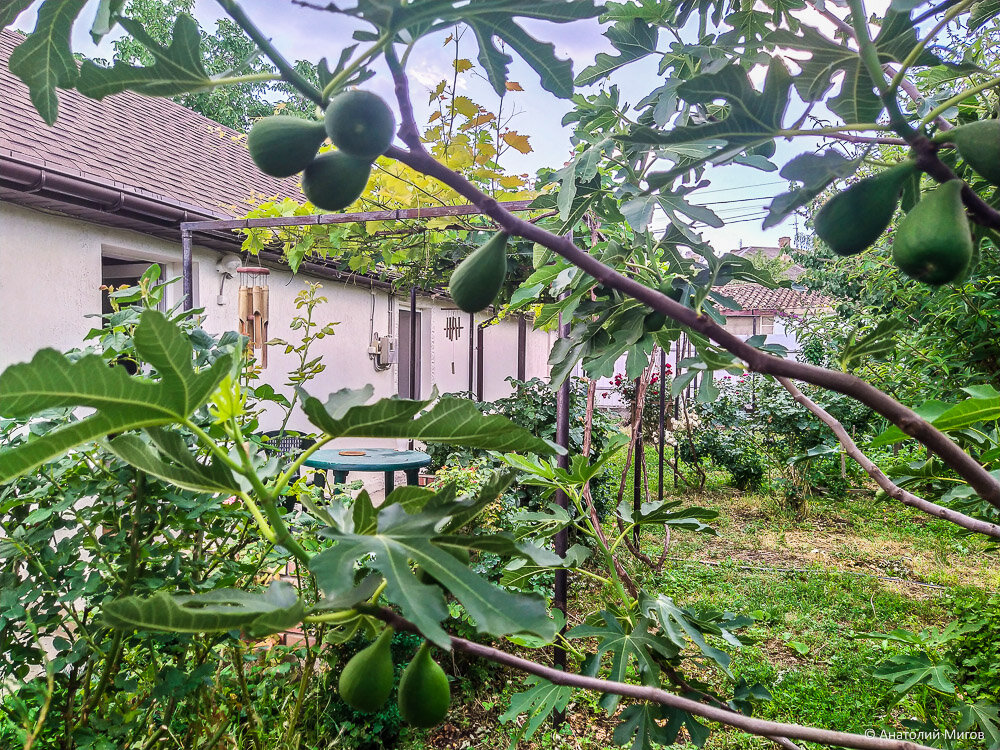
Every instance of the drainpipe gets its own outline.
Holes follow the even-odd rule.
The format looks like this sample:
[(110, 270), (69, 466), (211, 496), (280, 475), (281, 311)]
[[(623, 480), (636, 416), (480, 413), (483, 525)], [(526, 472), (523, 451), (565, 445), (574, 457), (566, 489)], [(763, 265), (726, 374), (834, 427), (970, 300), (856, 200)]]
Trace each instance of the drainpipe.
[(470, 313), (468, 325), (469, 335), (468, 378), (468, 391), (470, 399), (474, 391), (475, 361), (475, 356), (476, 326), (474, 313)]
[(189, 230), (181, 230), (182, 259), (182, 275), (183, 307), (183, 311), (190, 311), (193, 307), (193, 265), (192, 242), (192, 232)]

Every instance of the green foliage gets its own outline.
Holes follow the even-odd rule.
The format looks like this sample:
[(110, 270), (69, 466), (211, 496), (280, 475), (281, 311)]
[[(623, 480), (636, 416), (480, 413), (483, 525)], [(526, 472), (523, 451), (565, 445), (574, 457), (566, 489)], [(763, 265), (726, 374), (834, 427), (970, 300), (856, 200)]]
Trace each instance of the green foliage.
[[(491, 402), (482, 402), (475, 405), (482, 413), (502, 416), (539, 438), (555, 441), (556, 392), (538, 377), (525, 381), (507, 378), (513, 389), (511, 395)], [(586, 416), (586, 384), (580, 380), (572, 380), (571, 384), (569, 409), (570, 413), (569, 454), (575, 455), (582, 451)], [(502, 466), (502, 462), (490, 458), (481, 452), (465, 448), (458, 450), (445, 446), (428, 445), (428, 451), (432, 458), (432, 469), (457, 463), (466, 466), (474, 464), (492, 469)], [(618, 433), (617, 420), (600, 409), (594, 409), (591, 454), (597, 461), (605, 456), (614, 435)], [(613, 488), (611, 476), (600, 475), (591, 484), (591, 492), (598, 511), (603, 515), (610, 509)], [(533, 509), (539, 508), (541, 493), (529, 487), (516, 487), (513, 491), (518, 505)]]

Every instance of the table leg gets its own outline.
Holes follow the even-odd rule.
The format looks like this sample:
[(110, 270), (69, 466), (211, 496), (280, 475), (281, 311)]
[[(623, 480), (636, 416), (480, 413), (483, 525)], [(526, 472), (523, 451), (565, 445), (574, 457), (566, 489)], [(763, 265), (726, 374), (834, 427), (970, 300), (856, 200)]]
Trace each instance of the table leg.
[(387, 496), (391, 493), (394, 488), (394, 471), (385, 471), (385, 495)]
[(418, 484), (418, 479), (419, 469), (410, 469), (405, 471), (406, 478), (407, 480), (407, 484), (412, 486)]
[(344, 471), (334, 471), (334, 484), (347, 484), (347, 476), (348, 472)]

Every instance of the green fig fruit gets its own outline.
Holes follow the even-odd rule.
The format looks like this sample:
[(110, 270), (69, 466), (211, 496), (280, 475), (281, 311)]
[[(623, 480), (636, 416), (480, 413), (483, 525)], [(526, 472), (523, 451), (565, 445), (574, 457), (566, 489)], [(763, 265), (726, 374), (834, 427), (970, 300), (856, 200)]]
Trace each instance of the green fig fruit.
[(331, 151), (316, 158), (307, 166), (303, 174), (302, 191), (312, 204), (324, 210), (335, 211), (341, 210), (357, 200), (365, 190), (370, 174), (370, 164), (338, 151)]
[(956, 179), (944, 183), (928, 194), (902, 219), (893, 240), (893, 260), (902, 271), (913, 278), (932, 285), (942, 285), (958, 279), (966, 272), (973, 255), (973, 240), (961, 196), (964, 183)]
[(896, 210), (904, 181), (912, 174), (915, 167), (912, 162), (907, 162), (857, 182), (827, 201), (816, 215), (814, 224), (817, 235), (837, 254), (844, 256), (860, 253), (873, 244), (888, 226)]
[(654, 333), (659, 331), (666, 325), (667, 319), (667, 314), (655, 310), (645, 315), (643, 322), (643, 329), (645, 333)]
[(351, 90), (340, 94), (332, 99), (326, 109), (325, 118), (326, 131), (334, 145), (340, 150), (359, 159), (372, 161), (388, 149), (395, 135), (395, 121), (392, 111), (380, 97), (370, 92), (358, 90)]
[(247, 147), (253, 161), (263, 173), (276, 177), (288, 177), (303, 171), (315, 157), (317, 152), (327, 135), (323, 123), (305, 120), (294, 116), (270, 116), (256, 121), (248, 134)]
[(389, 698), (393, 685), (393, 665), (390, 648), (394, 630), (388, 626), (373, 643), (353, 656), (348, 662), (339, 678), (339, 694), (344, 701), (357, 710), (365, 712), (374, 712), (379, 710)]
[(400, 714), (404, 721), (416, 727), (434, 727), (446, 717), (450, 701), (450, 689), (447, 676), (443, 670), (430, 656), (430, 644), (426, 640), (418, 650), (410, 664), (405, 668), (400, 681), (398, 695), (398, 705)]
[(507, 259), (506, 248), (509, 236), (503, 232), (497, 232), (490, 239), (464, 259), (452, 274), (449, 283), (449, 293), (458, 307), (468, 313), (480, 312), (492, 304), (503, 285), (507, 270)]
[(993, 185), (1000, 186), (1000, 120), (989, 119), (970, 123), (947, 131), (942, 137), (955, 144), (960, 155), (969, 166)]

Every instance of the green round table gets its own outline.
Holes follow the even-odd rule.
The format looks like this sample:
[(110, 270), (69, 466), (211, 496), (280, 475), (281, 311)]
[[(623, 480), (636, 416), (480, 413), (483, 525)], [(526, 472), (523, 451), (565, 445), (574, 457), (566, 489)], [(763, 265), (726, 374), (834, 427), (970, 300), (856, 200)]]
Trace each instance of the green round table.
[(319, 449), (304, 462), (308, 466), (322, 470), (333, 471), (335, 483), (346, 483), (348, 472), (385, 472), (386, 496), (394, 487), (394, 472), (399, 471), (406, 472), (407, 484), (416, 486), (419, 469), (429, 465), (431, 461), (429, 454), (414, 450), (399, 450), (384, 448), (339, 449)]

